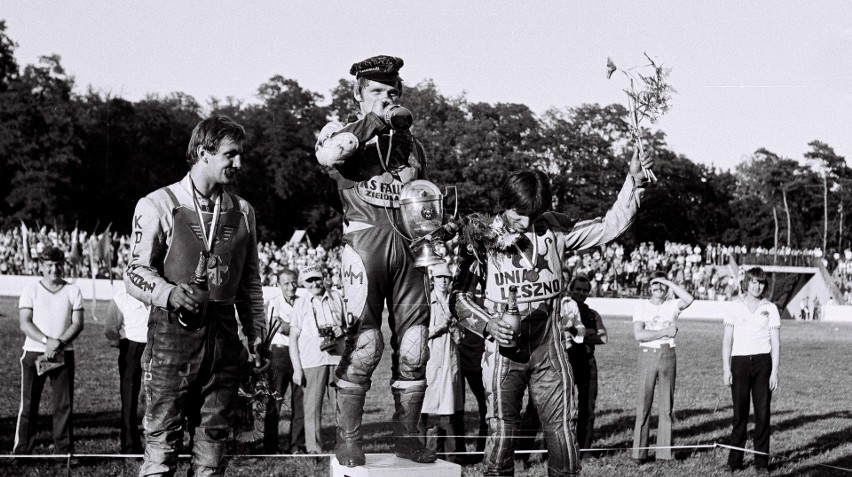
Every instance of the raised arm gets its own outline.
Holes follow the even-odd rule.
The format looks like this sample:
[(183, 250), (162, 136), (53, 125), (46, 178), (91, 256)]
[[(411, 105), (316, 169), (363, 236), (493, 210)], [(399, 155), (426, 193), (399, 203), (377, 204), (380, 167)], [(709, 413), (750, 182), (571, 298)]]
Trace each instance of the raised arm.
[(691, 305), (694, 300), (693, 296), (681, 286), (665, 278), (655, 278), (650, 281), (650, 284), (659, 283), (668, 287), (675, 295), (678, 299), (678, 309), (682, 310)]
[(352, 156), (358, 148), (387, 127), (383, 120), (376, 113), (370, 112), (361, 119), (344, 125), (338, 122), (333, 122), (326, 125), (319, 134), (315, 149), (317, 158), (320, 164), (327, 167), (332, 167), (343, 164)]
[(630, 171), (614, 203), (604, 216), (578, 222), (565, 236), (565, 250), (581, 250), (612, 241), (623, 233), (632, 223), (639, 209), (641, 197), (644, 193), (643, 185), (645, 180), (642, 167), (652, 168), (654, 162), (647, 158), (639, 160), (638, 153), (634, 153), (630, 163)]

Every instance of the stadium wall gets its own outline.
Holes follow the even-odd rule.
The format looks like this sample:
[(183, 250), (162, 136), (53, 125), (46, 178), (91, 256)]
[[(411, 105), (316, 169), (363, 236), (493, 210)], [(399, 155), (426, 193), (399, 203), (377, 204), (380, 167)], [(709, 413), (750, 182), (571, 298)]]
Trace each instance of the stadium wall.
[[(589, 298), (587, 304), (605, 317), (631, 317), (634, 308), (644, 299), (614, 298)], [(98, 300), (109, 300), (117, 290), (125, 288), (123, 282), (119, 280), (110, 281), (102, 279), (94, 280), (82, 279), (69, 279), (69, 281), (78, 285), (81, 289), (84, 299), (91, 300), (93, 296)], [(722, 320), (731, 304), (725, 301), (715, 301), (697, 300), (681, 314), (681, 319), (699, 319)], [(18, 297), (26, 284), (40, 278), (36, 276), (6, 276), (0, 275), (0, 296)], [(824, 305), (822, 308), (821, 321), (844, 322), (852, 322), (852, 306), (834, 305)], [(264, 287), (263, 291), (265, 303), (282, 292), (278, 287)], [(304, 291), (300, 289), (300, 294)]]

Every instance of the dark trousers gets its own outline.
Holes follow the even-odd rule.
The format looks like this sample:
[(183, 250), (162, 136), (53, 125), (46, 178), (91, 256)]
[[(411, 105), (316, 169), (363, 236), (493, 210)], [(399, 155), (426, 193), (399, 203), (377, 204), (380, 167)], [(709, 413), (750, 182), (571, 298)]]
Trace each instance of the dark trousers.
[(576, 429), (578, 445), (581, 449), (590, 449), (592, 446), (595, 422), (595, 409), (598, 392), (598, 373), (596, 361), (594, 355), (571, 353), (569, 350), (569, 357), (577, 389), (577, 406), (578, 412)]
[(21, 402), (12, 454), (31, 454), (35, 447), (39, 405), (45, 382), (49, 378), (51, 382), (53, 405), (53, 434), (55, 454), (73, 453), (72, 420), (73, 396), (75, 363), (73, 351), (64, 351), (64, 365), (39, 376), (36, 369), (36, 359), (44, 353), (25, 351), (21, 358)]
[(119, 342), (119, 351), (118, 364), (120, 380), (121, 414), (121, 425), (120, 432), (121, 452), (137, 454), (142, 452), (142, 443), (141, 434), (138, 424), (138, 405), (141, 388), (142, 374), (141, 360), (146, 344), (122, 338)]
[(174, 475), (178, 462), (178, 454), (185, 428), (190, 429), (192, 438), (192, 474), (201, 477), (225, 475), (225, 449), (230, 431), (234, 423), (241, 345), (237, 332), (237, 324), (233, 305), (215, 305), (211, 302), (207, 309), (208, 324), (195, 331), (184, 329), (178, 324), (176, 315), (159, 308), (152, 308), (148, 329), (148, 341), (142, 360), (144, 387), (148, 401), (145, 417), (145, 456), (139, 475)]
[(284, 400), (288, 387), (291, 389), (290, 400), (291, 418), (289, 442), (287, 451), (305, 450), (305, 431), (304, 426), (303, 387), (292, 384), (293, 369), (288, 347), (280, 347), (272, 346), (271, 351), (270, 380), (270, 391), (278, 392), (281, 398), (274, 406), (268, 406), (265, 422), (264, 443), (264, 451), (271, 453), (278, 452), (278, 425)]
[[(730, 445), (738, 447), (744, 447), (747, 439), (747, 425), (749, 413), (750, 397), (754, 408), (755, 429), (752, 435), (755, 451), (768, 454), (770, 443), (770, 408), (771, 392), (769, 388), (769, 382), (772, 366), (771, 355), (763, 354), (744, 356), (733, 356), (731, 360), (733, 412), (732, 429), (730, 441)], [(743, 451), (731, 450), (728, 459), (728, 465), (736, 467), (742, 466), (743, 460)], [(754, 461), (756, 468), (767, 468), (769, 459), (767, 455), (755, 454)]]
[[(479, 429), (475, 449), (478, 453), (484, 451), (485, 445), (485, 439), (488, 433), (488, 426), (486, 418), (487, 410), (486, 397), (482, 377), (482, 367), (470, 368), (461, 367), (460, 370), (462, 378), (462, 383), (466, 382), (476, 400), (479, 419)], [(464, 411), (457, 411), (457, 415), (453, 420), (454, 431), (457, 436), (465, 436)], [(460, 450), (465, 450), (464, 443), (456, 443)], [(464, 399), (465, 394), (463, 390), (461, 394)]]

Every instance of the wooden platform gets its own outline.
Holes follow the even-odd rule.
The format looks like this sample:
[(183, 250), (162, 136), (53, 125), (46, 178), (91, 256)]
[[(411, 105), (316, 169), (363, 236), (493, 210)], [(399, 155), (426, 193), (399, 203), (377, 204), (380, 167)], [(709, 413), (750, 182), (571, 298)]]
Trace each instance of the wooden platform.
[(461, 477), (461, 466), (439, 459), (434, 463), (426, 464), (416, 463), (409, 460), (400, 458), (392, 454), (366, 454), (366, 465), (356, 467), (347, 467), (340, 464), (334, 456), (331, 457), (330, 473), (331, 477), (431, 477), (435, 476), (446, 477)]

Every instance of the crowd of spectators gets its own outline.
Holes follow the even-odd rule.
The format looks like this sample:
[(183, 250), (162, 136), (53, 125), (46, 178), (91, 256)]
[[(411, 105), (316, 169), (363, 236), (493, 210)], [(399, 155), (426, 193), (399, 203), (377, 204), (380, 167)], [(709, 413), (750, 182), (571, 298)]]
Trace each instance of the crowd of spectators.
[[(663, 271), (669, 280), (684, 287), (699, 300), (728, 300), (737, 294), (738, 278), (732, 264), (772, 265), (817, 267), (821, 264), (829, 271), (846, 304), (852, 304), (852, 251), (825, 254), (819, 249), (796, 249), (781, 247), (777, 253), (771, 248), (707, 244), (703, 246), (668, 242), (659, 250), (649, 241), (631, 250), (618, 243), (612, 243), (566, 257), (567, 266), (572, 275), (582, 273), (591, 279), (593, 297), (640, 297), (649, 295), (648, 287), (653, 271)], [(129, 236), (108, 232), (108, 240), (104, 240), (103, 234), (90, 234), (84, 231), (56, 231), (43, 226), (26, 232), (31, 257), (37, 257), (46, 245), (54, 245), (66, 251), (69, 266), (68, 275), (72, 277), (90, 276), (92, 262), (97, 264), (96, 276), (100, 278), (120, 277), (129, 258), (130, 250)], [(340, 258), (341, 247), (326, 249), (319, 245), (313, 246), (306, 240), (296, 243), (290, 242), (280, 245), (268, 242), (258, 244), (263, 286), (277, 286), (277, 279), (282, 269), (300, 270), (309, 264), (319, 264), (325, 267), (329, 288), (340, 288), (342, 272)], [(36, 262), (24, 256), (22, 227), (13, 227), (0, 235), (0, 275), (38, 275)], [(109, 252), (103, 250), (105, 242), (109, 244)], [(110, 255), (111, 261), (102, 259)]]

